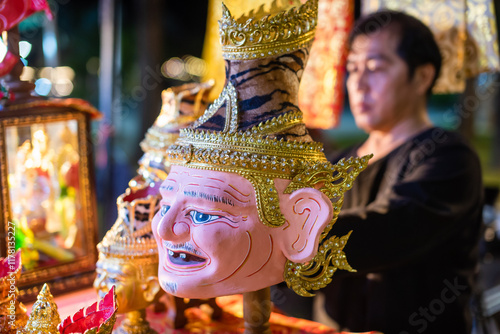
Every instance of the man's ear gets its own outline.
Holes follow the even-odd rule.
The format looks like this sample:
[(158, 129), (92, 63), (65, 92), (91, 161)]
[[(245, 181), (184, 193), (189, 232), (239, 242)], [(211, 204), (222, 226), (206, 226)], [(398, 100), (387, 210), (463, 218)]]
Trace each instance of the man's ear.
[(416, 91), (422, 95), (426, 95), (428, 89), (432, 83), (436, 70), (432, 64), (428, 63), (418, 66), (415, 70), (413, 80), (416, 86)]
[(281, 248), (284, 254), (290, 261), (300, 263), (306, 262), (312, 259), (318, 250), (319, 238), (321, 234), (333, 217), (333, 209), (332, 204), (328, 197), (320, 191), (313, 188), (303, 188), (293, 192), (291, 195), (280, 194), (280, 208), (286, 219), (286, 223), (281, 227), (279, 232), (284, 237), (278, 238), (281, 244)]
[(160, 285), (158, 279), (158, 277), (154, 276), (150, 276), (146, 278), (146, 282), (142, 284), (141, 285), (144, 295), (144, 299), (148, 302), (152, 302), (159, 291), (160, 289)]

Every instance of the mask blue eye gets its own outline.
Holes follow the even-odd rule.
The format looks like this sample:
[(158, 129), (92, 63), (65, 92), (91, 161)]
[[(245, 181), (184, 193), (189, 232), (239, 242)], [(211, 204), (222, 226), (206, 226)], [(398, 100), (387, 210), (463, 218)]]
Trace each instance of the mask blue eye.
[(189, 214), (191, 217), (192, 221), (196, 224), (204, 224), (215, 220), (220, 218), (222, 216), (216, 215), (212, 215), (195, 211), (190, 211)]
[(170, 206), (168, 205), (162, 205), (161, 209), (160, 210), (160, 215), (163, 217), (167, 212), (170, 208)]

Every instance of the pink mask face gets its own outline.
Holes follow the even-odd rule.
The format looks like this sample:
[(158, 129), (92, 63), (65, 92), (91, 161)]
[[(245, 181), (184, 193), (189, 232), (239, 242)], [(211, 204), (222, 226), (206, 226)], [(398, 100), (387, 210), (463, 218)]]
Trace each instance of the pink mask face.
[(258, 215), (254, 190), (250, 182), (238, 174), (194, 169), (173, 166), (169, 175), (162, 185), (160, 191), (163, 197), (160, 210), (153, 220), (153, 230), (159, 249), (159, 278), (162, 288), (169, 293), (183, 298), (208, 298), (257, 290), (282, 281), (286, 259), (296, 262), (304, 262), (310, 260), (315, 254), (318, 246), (319, 234), (332, 218), (332, 205), (326, 196), (319, 191), (311, 188), (300, 189), (289, 195), (284, 195), (283, 190), (290, 181), (276, 178), (275, 183), (280, 196), (281, 211), (285, 213), (286, 223), (280, 227), (268, 227), (261, 222)]

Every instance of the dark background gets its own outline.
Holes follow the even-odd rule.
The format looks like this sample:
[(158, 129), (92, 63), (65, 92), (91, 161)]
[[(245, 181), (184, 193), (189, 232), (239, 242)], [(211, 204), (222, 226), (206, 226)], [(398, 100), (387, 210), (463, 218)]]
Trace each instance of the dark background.
[[(138, 161), (142, 154), (139, 144), (148, 128), (152, 125), (161, 108), (161, 91), (171, 86), (199, 80), (199, 77), (190, 77), (180, 80), (164, 77), (160, 68), (169, 58), (190, 56), (201, 57), (205, 32), (208, 1), (114, 0), (91, 0), (87, 1), (65, 0), (49, 0), (55, 18), (52, 24), (57, 42), (56, 64), (49, 64), (43, 52), (43, 39), (48, 23), (43, 13), (35, 14), (20, 25), (21, 39), (32, 43), (32, 50), (27, 59), (28, 65), (37, 71), (46, 66), (69, 66), (75, 71), (74, 88), (70, 96), (85, 99), (101, 110), (104, 118), (93, 123), (92, 137), (96, 159), (96, 181), (100, 239), (116, 220), (116, 198), (125, 191), (128, 181), (135, 175)], [(460, 112), (463, 108), (465, 95), (441, 95), (432, 97), (429, 108), (432, 120), (438, 125), (460, 131), (470, 138), (482, 158), (486, 185), (494, 187), (500, 186), (500, 149), (498, 108), (500, 101), (498, 94), (499, 83), (497, 75), (489, 74), (470, 80), (466, 94), (473, 95), (475, 90), (486, 89), (495, 92), (464, 117)], [(366, 136), (355, 127), (347, 101), (341, 122), (337, 129), (312, 132), (331, 149), (340, 148), (361, 140)], [(101, 69), (103, 53), (112, 52), (112, 63)], [(109, 77), (104, 88), (99, 78), (106, 73)], [(355, 16), (359, 17), (359, 1), (355, 1)], [(106, 32), (111, 32), (112, 39), (103, 38)]]

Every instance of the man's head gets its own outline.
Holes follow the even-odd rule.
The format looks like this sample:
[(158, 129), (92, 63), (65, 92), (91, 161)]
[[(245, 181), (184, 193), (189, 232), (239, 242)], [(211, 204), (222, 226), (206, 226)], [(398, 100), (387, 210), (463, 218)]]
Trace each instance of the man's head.
[(349, 74), (347, 85), (351, 107), (358, 126), (366, 131), (390, 129), (394, 124), (408, 117), (412, 117), (417, 107), (425, 106), (426, 101), (439, 74), (441, 66), (441, 56), (431, 31), (421, 22), (415, 18), (400, 12), (390, 11), (380, 11), (360, 19), (356, 24), (350, 36), (347, 69)]
[(257, 290), (283, 281), (286, 260), (303, 263), (312, 259), (317, 250), (320, 234), (331, 220), (333, 212), (330, 200), (320, 191), (312, 188), (304, 188), (289, 194), (283, 193), (290, 180), (274, 179), (279, 204), (286, 220), (285, 225), (273, 227), (263, 224), (259, 217), (256, 196), (253, 186), (247, 179), (235, 173), (212, 171), (173, 166), (172, 170), (161, 189), (162, 196), (161, 209), (154, 219), (152, 228), (159, 247), (160, 266), (159, 271), (160, 283), (163, 289), (179, 297), (198, 298), (206, 298)]

